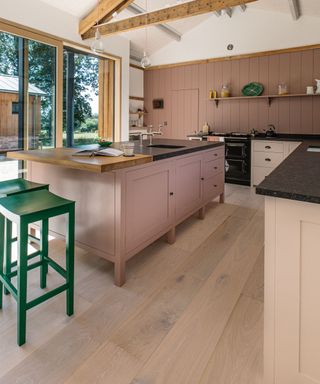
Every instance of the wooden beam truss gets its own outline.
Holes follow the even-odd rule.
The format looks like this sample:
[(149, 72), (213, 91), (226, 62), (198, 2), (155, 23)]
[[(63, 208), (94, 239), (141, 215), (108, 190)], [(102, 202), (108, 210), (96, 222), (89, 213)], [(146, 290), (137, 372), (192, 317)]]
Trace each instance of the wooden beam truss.
[[(101, 35), (111, 35), (148, 26), (155, 25), (193, 16), (213, 12), (218, 12), (225, 9), (253, 2), (258, 0), (193, 0), (188, 2), (158, 10), (153, 11), (121, 20), (101, 25), (99, 28)], [(93, 38), (95, 34), (95, 28), (91, 28), (82, 34), (82, 38), (85, 39)]]

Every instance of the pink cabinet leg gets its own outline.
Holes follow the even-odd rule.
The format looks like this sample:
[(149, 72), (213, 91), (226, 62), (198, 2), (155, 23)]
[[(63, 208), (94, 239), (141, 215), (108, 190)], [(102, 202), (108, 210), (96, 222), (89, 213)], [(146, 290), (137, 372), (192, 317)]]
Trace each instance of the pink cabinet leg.
[(119, 259), (115, 261), (114, 268), (114, 281), (115, 285), (120, 287), (124, 284), (126, 280), (125, 274), (126, 262), (123, 260)]
[(174, 227), (168, 232), (167, 233), (167, 242), (170, 244), (174, 244), (176, 240), (176, 228)]
[(198, 218), (202, 220), (206, 219), (205, 218), (205, 210), (206, 212), (205, 207), (204, 205), (203, 207), (199, 209), (198, 214)]
[(220, 197), (219, 201), (220, 203), (224, 203), (225, 199), (225, 195), (223, 192), (221, 195), (220, 193)]

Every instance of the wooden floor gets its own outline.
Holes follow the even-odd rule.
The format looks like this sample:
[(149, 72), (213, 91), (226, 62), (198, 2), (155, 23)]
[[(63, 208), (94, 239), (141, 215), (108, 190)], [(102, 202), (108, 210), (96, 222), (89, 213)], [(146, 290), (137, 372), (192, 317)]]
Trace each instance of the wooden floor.
[[(3, 309), (0, 313), (0, 384), (61, 383), (146, 384), (258, 384), (262, 382), (263, 285), (263, 200), (247, 187), (226, 186), (226, 204), (210, 203), (205, 221), (193, 217), (178, 227), (176, 244), (170, 246), (162, 239), (154, 243), (129, 262), (127, 283), (123, 288), (114, 287), (111, 264), (80, 249), (76, 252), (76, 315), (70, 319), (64, 315), (65, 305), (64, 295), (55, 298), (30, 311), (28, 315), (27, 343), (23, 348), (16, 347), (16, 306), (11, 297), (5, 297)], [(53, 257), (61, 263), (63, 259), (64, 244), (59, 240), (51, 240), (50, 247)], [(37, 271), (32, 271), (29, 281), (29, 289), (32, 296), (39, 294)], [(59, 283), (59, 279), (50, 271), (50, 288)]]

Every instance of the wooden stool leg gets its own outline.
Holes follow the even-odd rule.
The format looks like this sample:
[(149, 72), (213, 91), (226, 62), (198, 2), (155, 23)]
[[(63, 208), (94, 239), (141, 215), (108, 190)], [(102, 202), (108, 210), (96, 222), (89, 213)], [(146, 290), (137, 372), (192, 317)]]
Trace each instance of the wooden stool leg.
[(18, 231), (18, 263), (17, 267), (18, 271), (17, 278), (17, 342), (19, 346), (23, 345), (26, 340), (26, 328), (27, 296), (27, 260), (28, 238), (28, 225), (22, 222), (21, 221)]
[[(0, 271), (1, 275), (3, 273), (4, 255), (4, 239), (5, 227), (4, 222), (5, 224), (4, 218), (0, 213)], [(1, 280), (0, 281), (0, 309), (2, 308), (3, 300), (3, 284)]]
[(75, 238), (74, 240), (75, 226), (75, 216), (74, 207), (73, 205), (69, 212), (68, 217), (67, 227), (66, 246), (66, 260), (67, 282), (68, 286), (67, 293), (67, 302), (66, 311), (68, 316), (72, 316), (74, 312), (74, 244)]
[(48, 219), (46, 219), (41, 222), (41, 226), (40, 231), (41, 234), (40, 239), (41, 237), (40, 249), (41, 253), (40, 258), (42, 262), (42, 264), (40, 268), (40, 286), (42, 289), (46, 288), (47, 284), (48, 263), (47, 263), (46, 259), (48, 256)]
[[(11, 273), (11, 265), (12, 259), (11, 261), (12, 251), (12, 224), (10, 220), (6, 218), (5, 223), (5, 274), (7, 275)], [(9, 291), (5, 288), (4, 291), (5, 295), (9, 295)], [(11, 280), (9, 277), (7, 279)]]

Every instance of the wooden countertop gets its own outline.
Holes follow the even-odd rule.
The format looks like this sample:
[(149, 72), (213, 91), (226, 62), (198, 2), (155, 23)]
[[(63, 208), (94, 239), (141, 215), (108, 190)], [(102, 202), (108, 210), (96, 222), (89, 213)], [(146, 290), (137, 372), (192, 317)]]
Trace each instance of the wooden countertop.
[(32, 150), (26, 151), (8, 152), (7, 157), (11, 159), (33, 161), (70, 168), (89, 171), (99, 173), (111, 171), (148, 163), (153, 161), (153, 157), (149, 155), (136, 154), (134, 157), (113, 157), (97, 156), (93, 157), (85, 156), (71, 156), (75, 153), (79, 151), (79, 149), (62, 148), (52, 148), (54, 149)]

